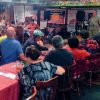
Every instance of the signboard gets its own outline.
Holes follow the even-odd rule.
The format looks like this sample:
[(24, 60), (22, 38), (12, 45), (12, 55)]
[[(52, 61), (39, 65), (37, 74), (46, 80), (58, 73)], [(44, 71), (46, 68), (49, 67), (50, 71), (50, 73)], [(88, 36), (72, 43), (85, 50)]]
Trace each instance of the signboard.
[(57, 9), (53, 9), (49, 10), (50, 12), (50, 20), (47, 22), (50, 23), (61, 24), (65, 24), (65, 10)]

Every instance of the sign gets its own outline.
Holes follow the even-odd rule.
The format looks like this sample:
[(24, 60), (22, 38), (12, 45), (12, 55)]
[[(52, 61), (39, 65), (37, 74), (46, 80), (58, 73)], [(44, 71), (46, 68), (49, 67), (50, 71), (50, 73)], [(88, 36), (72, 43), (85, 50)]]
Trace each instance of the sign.
[(50, 12), (50, 20), (47, 22), (50, 23), (61, 24), (65, 24), (65, 10), (57, 9), (53, 9), (49, 10)]

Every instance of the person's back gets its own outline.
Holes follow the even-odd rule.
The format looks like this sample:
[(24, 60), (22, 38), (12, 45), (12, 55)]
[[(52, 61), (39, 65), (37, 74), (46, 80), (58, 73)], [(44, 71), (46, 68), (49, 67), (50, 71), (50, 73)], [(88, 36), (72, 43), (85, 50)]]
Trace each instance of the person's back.
[(32, 38), (28, 38), (24, 44), (23, 46), (23, 50), (25, 53), (26, 48), (31, 45), (34, 45), (34, 40)]
[(65, 71), (62, 67), (58, 66), (56, 66), (48, 62), (45, 62), (41, 60), (39, 60), (40, 55), (41, 55), (40, 51), (35, 48), (34, 48), (31, 46), (29, 46), (26, 51), (26, 54), (27, 60), (29, 64), (24, 67), (23, 68), (18, 75), (19, 76), (20, 88), (20, 99), (22, 100), (26, 100), (26, 98), (30, 96), (31, 94), (32, 96), (32, 86), (35, 86), (36, 85), (36, 81), (44, 81), (48, 80), (52, 78), (54, 74), (62, 75)]
[(90, 53), (85, 50), (81, 50), (76, 48), (77, 49), (71, 49), (71, 51), (73, 55), (75, 60), (85, 59), (86, 57), (90, 56)]
[(88, 56), (90, 56), (90, 53), (85, 50), (82, 50), (78, 49), (79, 45), (79, 40), (76, 38), (71, 38), (67, 40), (69, 41), (68, 42), (70, 49), (71, 47), (71, 51), (73, 55), (75, 60), (84, 59)]
[(53, 37), (52, 42), (52, 43), (55, 48), (55, 50), (48, 53), (50, 54), (46, 55), (45, 60), (46, 61), (47, 61), (56, 65), (65, 66), (71, 66), (73, 62), (73, 58), (72, 54), (65, 49), (63, 49), (63, 40), (61, 36), (57, 35)]
[[(25, 99), (26, 98), (32, 94), (32, 86), (35, 86), (37, 80), (38, 81), (45, 81), (51, 79), (55, 73), (57, 69), (57, 67), (47, 62), (37, 62), (39, 63), (30, 64), (24, 67), (19, 74), (21, 88), (20, 89), (21, 95), (20, 93), (21, 97), (20, 98), (24, 98)], [(26, 86), (22, 85), (26, 83)], [(27, 91), (28, 89), (31, 90), (31, 91)], [(26, 79), (23, 78), (24, 76), (25, 78)], [(24, 99), (22, 99), (20, 99), (22, 100)]]
[[(20, 50), (20, 48), (21, 46), (19, 42), (14, 39), (9, 38), (5, 39), (5, 40), (1, 42), (0, 46), (1, 48), (2, 59), (4, 63), (4, 64), (16, 61), (17, 60), (18, 60), (19, 53), (23, 52)], [(19, 49), (18, 50), (18, 48), (19, 48)]]
[(49, 53), (45, 58), (45, 61), (47, 61), (56, 65), (63, 66), (68, 66), (72, 65), (73, 61), (73, 57), (71, 53), (70, 53), (65, 49), (56, 49), (58, 50), (54, 50)]
[(8, 27), (7, 32), (7, 39), (3, 40), (0, 44), (0, 50), (1, 54), (0, 54), (2, 58), (2, 63), (4, 64), (16, 61), (16, 59), (17, 61), (19, 57), (21, 60), (25, 60), (25, 59), (22, 49), (21, 45), (16, 39), (15, 41), (15, 37), (16, 33), (14, 28), (12, 27)]

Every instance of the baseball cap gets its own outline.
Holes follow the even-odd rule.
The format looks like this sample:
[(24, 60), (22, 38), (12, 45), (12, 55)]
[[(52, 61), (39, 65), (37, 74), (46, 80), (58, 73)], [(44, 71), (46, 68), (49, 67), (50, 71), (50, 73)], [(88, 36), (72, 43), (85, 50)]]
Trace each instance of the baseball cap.
[(43, 32), (37, 29), (35, 31), (34, 29), (33, 36), (41, 36), (39, 37), (44, 36)]

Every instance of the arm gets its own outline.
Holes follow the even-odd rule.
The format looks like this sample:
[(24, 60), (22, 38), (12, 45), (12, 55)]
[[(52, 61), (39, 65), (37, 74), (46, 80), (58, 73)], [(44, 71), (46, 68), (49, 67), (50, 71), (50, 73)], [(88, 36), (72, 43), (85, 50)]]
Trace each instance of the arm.
[(53, 54), (51, 50), (45, 57), (44, 61), (52, 63), (52, 58)]
[(41, 46), (37, 43), (34, 44), (38, 50), (43, 51), (47, 51), (49, 49), (47, 47)]
[(18, 42), (16, 46), (17, 46), (17, 52), (18, 56), (20, 59), (21, 60), (27, 61), (26, 60), (26, 59), (23, 52), (22, 48), (20, 43)]
[(57, 70), (56, 70), (55, 74), (59, 75), (63, 75), (65, 73), (65, 69), (59, 66), (57, 66)]
[(24, 61), (26, 61), (26, 59), (23, 53), (21, 53), (20, 55), (19, 53), (19, 58)]
[(59, 75), (63, 75), (65, 73), (65, 69), (64, 68), (60, 66), (56, 66), (56, 65), (50, 63), (51, 67), (51, 71), (50, 71), (52, 76), (55, 74)]
[(68, 57), (67, 61), (68, 59), (68, 63), (67, 66), (70, 67), (74, 62), (74, 58), (72, 54), (70, 53), (69, 52), (67, 59)]

